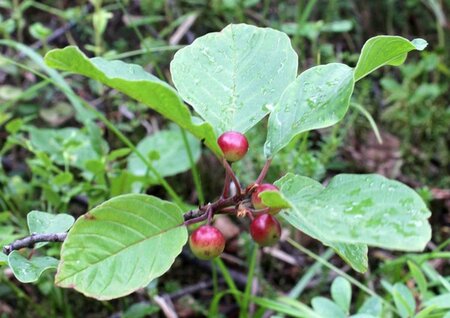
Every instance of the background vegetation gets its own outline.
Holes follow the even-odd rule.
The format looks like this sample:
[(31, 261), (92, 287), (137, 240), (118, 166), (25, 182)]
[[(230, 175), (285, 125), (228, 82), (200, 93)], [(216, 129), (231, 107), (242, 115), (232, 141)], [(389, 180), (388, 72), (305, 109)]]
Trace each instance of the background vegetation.
[[(246, 23), (275, 28), (288, 33), (299, 56), (301, 69), (336, 61), (354, 65), (364, 41), (378, 34), (400, 35), (410, 39), (420, 37), (428, 40), (429, 46), (424, 52), (411, 54), (406, 64), (398, 68), (385, 67), (357, 86), (349, 116), (332, 128), (304, 134), (279, 154), (267, 178), (272, 182), (289, 170), (325, 182), (337, 172), (376, 172), (401, 181), (416, 189), (432, 208), (433, 238), (424, 254), (404, 254), (372, 249), (369, 254), (371, 272), (365, 275), (356, 274), (323, 246), (286, 226), (285, 232), (326, 261), (324, 264), (284, 242), (259, 254), (254, 278), (259, 296), (266, 300), (283, 293), (308, 305), (314, 296), (330, 297), (330, 284), (337, 275), (334, 266), (358, 280), (372, 293), (381, 296), (385, 307), (394, 306), (401, 317), (409, 317), (429, 296), (450, 293), (450, 133), (450, 25), (448, 20), (450, 5), (449, 0), (366, 1), (176, 0), (44, 1), (22, 0), (0, 0), (0, 247), (27, 233), (26, 214), (30, 211), (67, 212), (77, 217), (95, 205), (113, 196), (133, 191), (168, 197), (158, 180), (144, 181), (142, 168), (112, 128), (116, 128), (142, 149), (185, 201), (195, 206), (199, 201), (214, 199), (222, 189), (223, 172), (213, 155), (189, 139), (183, 143), (183, 133), (146, 107), (92, 81), (49, 70), (42, 62), (42, 57), (48, 50), (74, 44), (90, 55), (124, 60), (141, 65), (162, 79), (170, 82), (169, 64), (176, 50), (204, 34), (221, 29), (230, 23)], [(161, 316), (173, 309), (181, 318), (206, 315), (215, 290), (228, 288), (222, 275), (229, 273), (241, 291), (245, 288), (251, 248), (248, 234), (239, 232), (248, 225), (234, 223), (222, 218), (217, 225), (227, 234), (228, 242), (223, 262), (228, 270), (214, 271), (210, 264), (194, 260), (186, 250), (166, 275), (143, 290), (128, 297), (110, 302), (99, 302), (53, 286), (53, 273), (49, 272), (35, 285), (19, 284), (8, 270), (0, 268), (0, 317), (143, 317), (147, 315)], [(238, 164), (238, 172), (243, 182), (254, 180), (264, 162), (262, 147), (266, 135), (263, 123), (248, 134), (251, 145), (250, 155)], [(366, 298), (366, 291), (354, 285), (351, 312), (357, 312)], [(238, 308), (232, 297), (228, 296), (222, 300), (220, 310), (224, 316), (233, 316)], [(86, 108), (94, 108), (109, 121), (86, 122)], [(191, 158), (198, 161), (193, 173), (186, 171), (190, 166), (185, 145), (190, 145)], [(394, 290), (400, 290), (407, 303), (404, 312)], [(46, 250), (47, 255), (58, 255), (60, 246), (54, 245)], [(78, 97), (67, 95), (64, 89), (68, 84)], [(218, 275), (219, 286), (212, 286), (211, 274)], [(163, 170), (171, 157), (171, 171)], [(379, 133), (374, 133), (373, 119), (377, 123)], [(383, 139), (383, 144), (378, 143), (377, 134)], [(163, 131), (156, 140), (150, 139)]]

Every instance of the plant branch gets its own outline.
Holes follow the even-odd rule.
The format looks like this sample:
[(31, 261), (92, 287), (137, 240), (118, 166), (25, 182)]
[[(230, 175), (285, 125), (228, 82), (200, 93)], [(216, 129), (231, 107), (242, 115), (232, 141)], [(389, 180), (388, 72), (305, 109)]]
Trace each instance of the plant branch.
[(9, 245), (4, 246), (3, 251), (4, 254), (9, 255), (12, 251), (17, 250), (28, 247), (29, 248), (33, 247), (36, 243), (43, 242), (63, 242), (67, 236), (66, 231), (61, 233), (39, 234), (32, 234), (26, 237), (15, 241)]
[(235, 174), (227, 160), (224, 158), (223, 157), (222, 163), (234, 184), (235, 184), (237, 193), (240, 194), (241, 194), (242, 190), (239, 182)]
[[(187, 225), (207, 220), (210, 222), (215, 214), (220, 214), (231, 213), (236, 210), (237, 205), (244, 200), (250, 194), (254, 187), (247, 187), (243, 192), (236, 177), (230, 166), (226, 160), (223, 160), (226, 169), (228, 177), (232, 179), (237, 188), (237, 193), (231, 197), (224, 197), (222, 196), (214, 202), (203, 205), (197, 209), (186, 212), (183, 216), (185, 225)], [(4, 246), (3, 251), (4, 254), (9, 255), (12, 251), (27, 247), (30, 248), (39, 242), (63, 242), (67, 236), (67, 233), (62, 233), (38, 234), (33, 234), (27, 237), (15, 241), (8, 245)]]
[(226, 171), (224, 185), (223, 191), (222, 194), (222, 198), (227, 198), (229, 194), (230, 186), (230, 177), (227, 169)]
[(267, 173), (271, 163), (272, 159), (268, 159), (265, 163), (261, 171), (259, 176), (258, 177), (255, 182), (257, 184), (261, 184), (261, 183), (264, 179)]

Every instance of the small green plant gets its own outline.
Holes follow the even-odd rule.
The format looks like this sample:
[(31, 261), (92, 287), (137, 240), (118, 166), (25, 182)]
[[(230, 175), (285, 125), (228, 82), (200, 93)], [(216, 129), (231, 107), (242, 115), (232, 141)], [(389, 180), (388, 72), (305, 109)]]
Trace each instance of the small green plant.
[[(298, 58), (286, 34), (272, 29), (241, 24), (228, 26), (220, 32), (205, 35), (177, 52), (171, 64), (171, 73), (176, 89), (136, 65), (99, 58), (88, 58), (75, 46), (50, 51), (45, 58), (47, 66), (88, 77), (113, 88), (145, 104), (200, 140), (215, 154), (224, 167), (224, 188), (217, 198), (190, 211), (161, 175), (173, 175), (174, 171), (165, 172), (171, 158), (160, 158), (166, 153), (150, 152), (151, 158), (145, 158), (133, 144), (114, 156), (126, 155), (130, 151), (139, 159), (127, 166), (131, 170), (144, 166), (139, 173), (141, 185), (149, 184), (148, 179), (156, 180), (164, 186), (174, 202), (143, 194), (128, 194), (118, 195), (96, 206), (75, 221), (52, 219), (44, 213), (35, 215), (39, 220), (51, 222), (53, 227), (30, 229), (31, 235), (5, 246), (0, 261), (10, 266), (18, 279), (24, 282), (36, 281), (45, 269), (58, 267), (55, 282), (57, 286), (75, 289), (87, 296), (102, 300), (114, 299), (130, 294), (167, 272), (188, 240), (188, 226), (193, 223), (208, 222), (192, 233), (189, 241), (193, 253), (203, 259), (213, 258), (223, 251), (225, 239), (211, 224), (218, 213), (253, 219), (249, 230), (254, 240), (263, 246), (275, 244), (281, 233), (280, 224), (272, 214), (333, 249), (356, 271), (365, 272), (368, 267), (368, 245), (396, 250), (422, 251), (432, 236), (428, 220), (430, 213), (420, 196), (407, 186), (374, 174), (361, 175), (341, 174), (332, 178), (326, 187), (309, 177), (288, 173), (268, 187), (263, 181), (276, 154), (301, 133), (334, 125), (346, 116), (355, 83), (383, 65), (401, 65), (411, 50), (424, 50), (427, 44), (423, 39), (410, 40), (395, 36), (380, 36), (369, 39), (364, 46), (355, 67), (337, 63), (315, 66), (298, 75)], [(268, 115), (267, 136), (263, 150), (266, 160), (258, 177), (244, 188), (230, 163), (241, 159), (248, 150), (248, 142), (244, 135)], [(40, 257), (32, 253), (25, 258), (19, 250), (26, 247), (37, 248), (50, 241), (64, 241), (61, 251), (61, 259)], [(103, 171), (105, 162), (94, 156), (90, 162), (92, 177)], [(157, 143), (138, 145), (154, 151)], [(80, 162), (63, 156), (54, 160), (71, 160), (74, 166)], [(193, 116), (185, 103), (190, 103), (198, 116)], [(188, 160), (194, 161), (192, 152)]]

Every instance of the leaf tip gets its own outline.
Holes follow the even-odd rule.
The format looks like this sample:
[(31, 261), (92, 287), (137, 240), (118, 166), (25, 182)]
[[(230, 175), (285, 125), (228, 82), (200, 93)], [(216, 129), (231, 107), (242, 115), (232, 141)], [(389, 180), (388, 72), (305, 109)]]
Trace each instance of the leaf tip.
[(415, 47), (417, 50), (421, 51), (425, 49), (428, 45), (428, 42), (425, 40), (421, 38), (417, 38), (411, 41), (411, 42)]

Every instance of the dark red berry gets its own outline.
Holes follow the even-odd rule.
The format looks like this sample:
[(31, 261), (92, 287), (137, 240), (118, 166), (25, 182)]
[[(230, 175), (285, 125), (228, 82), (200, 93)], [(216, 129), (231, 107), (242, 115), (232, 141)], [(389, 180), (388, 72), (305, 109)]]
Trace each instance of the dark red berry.
[(250, 226), (250, 233), (254, 241), (258, 243), (261, 246), (271, 246), (277, 243), (280, 238), (281, 234), (281, 228), (280, 224), (275, 217), (269, 214), (263, 214), (256, 217), (252, 222)]
[[(262, 201), (259, 195), (263, 192), (266, 191), (279, 191), (279, 189), (275, 186), (273, 184), (265, 183), (266, 184), (261, 184), (257, 186), (256, 190), (252, 193), (251, 200), (253, 205), (255, 209), (263, 209), (267, 207)], [(269, 213), (273, 215), (277, 214), (282, 209), (278, 208), (269, 208)]]
[(219, 136), (218, 140), (218, 144), (222, 151), (226, 160), (232, 162), (238, 161), (244, 157), (248, 150), (249, 146), (247, 139), (244, 135), (238, 132), (232, 131), (228, 131)]
[(199, 259), (208, 260), (212, 259), (218, 256), (223, 252), (225, 245), (225, 239), (223, 235), (216, 227), (207, 225), (203, 225), (197, 229), (190, 235), (189, 242), (190, 247), (194, 255), (198, 257)]

